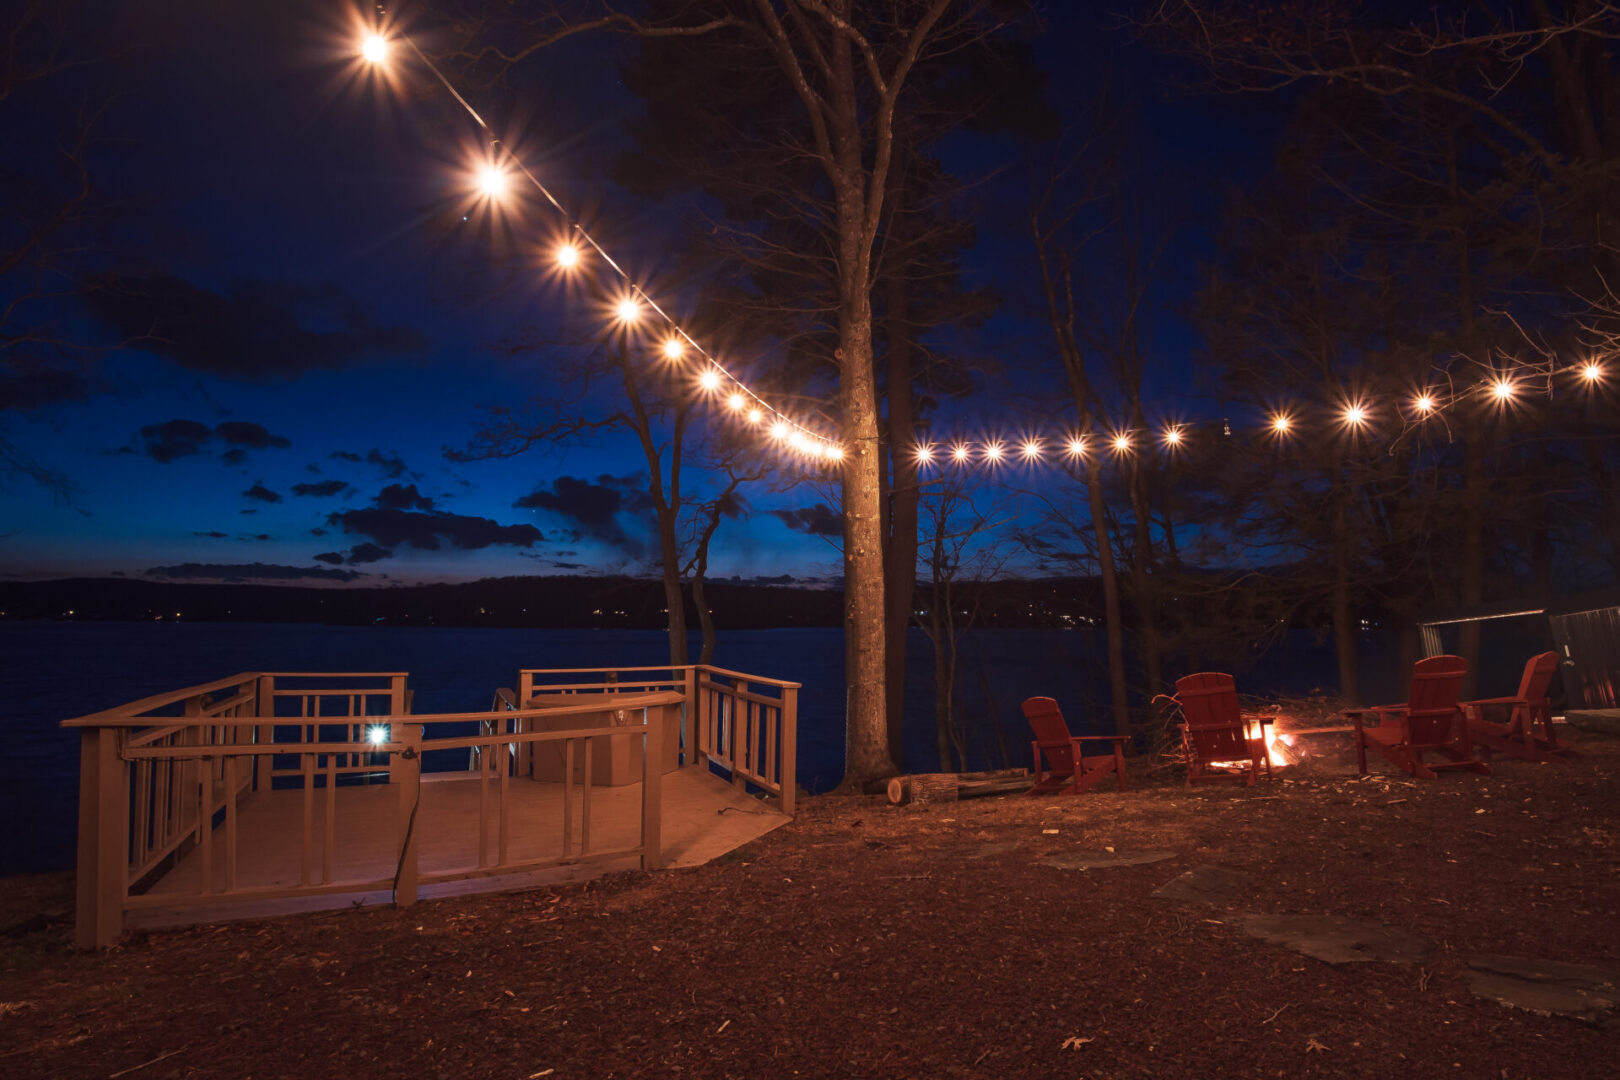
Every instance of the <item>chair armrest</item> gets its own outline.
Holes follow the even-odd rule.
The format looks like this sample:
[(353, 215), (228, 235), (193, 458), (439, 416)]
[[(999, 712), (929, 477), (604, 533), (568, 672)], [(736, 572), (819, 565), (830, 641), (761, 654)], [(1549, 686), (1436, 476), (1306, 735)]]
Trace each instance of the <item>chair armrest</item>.
[(1086, 736), (1070, 736), (1075, 741), (1091, 741), (1104, 740), (1123, 741), (1128, 739), (1132, 736), (1120, 735), (1088, 735)]
[(1531, 704), (1528, 700), (1515, 697), (1498, 697), (1500, 698), (1482, 699), (1460, 702), (1459, 706), (1465, 708), (1474, 706), (1493, 705), (1509, 705), (1518, 706)]

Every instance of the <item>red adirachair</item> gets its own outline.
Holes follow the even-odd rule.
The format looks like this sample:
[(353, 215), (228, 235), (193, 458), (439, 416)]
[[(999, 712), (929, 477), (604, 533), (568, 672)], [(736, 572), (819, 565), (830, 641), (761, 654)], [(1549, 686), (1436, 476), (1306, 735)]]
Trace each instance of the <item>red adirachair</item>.
[[(1033, 697), (1023, 702), (1022, 709), (1036, 737), (1032, 742), (1035, 782), (1028, 794), (1082, 794), (1111, 774), (1117, 777), (1119, 791), (1126, 790), (1123, 747), (1128, 736), (1072, 736), (1054, 699), (1047, 697)], [(1113, 752), (1083, 755), (1084, 742), (1111, 742)], [(1043, 755), (1049, 768), (1043, 772)]]
[[(1359, 774), (1366, 775), (1366, 750), (1371, 749), (1414, 776), (1433, 779), (1441, 769), (1463, 769), (1490, 775), (1490, 767), (1472, 755), (1458, 698), (1468, 663), (1463, 657), (1444, 655), (1424, 659), (1415, 664), (1407, 703), (1346, 709), (1345, 714), (1353, 723)], [(1366, 726), (1366, 716), (1370, 713), (1378, 718), (1378, 726)], [(1424, 761), (1425, 753), (1436, 754), (1447, 760)]]
[[(1187, 784), (1228, 780), (1254, 785), (1263, 766), (1269, 779), (1270, 762), (1259, 716), (1246, 717), (1242, 712), (1233, 677), (1226, 673), (1204, 672), (1189, 675), (1177, 680), (1175, 699), (1183, 715), (1182, 732), (1188, 767)], [(1250, 737), (1251, 728), (1257, 737)]]
[[(1532, 657), (1526, 664), (1516, 696), (1463, 702), (1461, 706), (1466, 715), (1468, 736), (1473, 744), (1486, 750), (1486, 757), (1494, 750), (1534, 762), (1554, 762), (1564, 764), (1581, 755), (1557, 742), (1552, 726), (1549, 693), (1550, 681), (1558, 668), (1558, 654), (1549, 651)], [(1486, 713), (1491, 709), (1510, 711), (1506, 722), (1491, 720)], [(1536, 723), (1540, 721), (1542, 734), (1536, 734)]]

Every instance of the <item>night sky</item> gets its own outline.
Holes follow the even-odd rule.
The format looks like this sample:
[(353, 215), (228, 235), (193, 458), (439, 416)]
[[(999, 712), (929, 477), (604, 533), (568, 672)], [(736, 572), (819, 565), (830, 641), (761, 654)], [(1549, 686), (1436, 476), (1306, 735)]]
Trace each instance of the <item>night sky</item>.
[[(461, 149), (475, 141), (470, 122), (439, 95), (389, 92), (361, 75), (344, 15), (336, 4), (98, 4), (116, 54), (71, 78), (72, 94), (52, 93), (50, 109), (115, 90), (95, 157), (101, 194), (113, 202), (106, 246), (80, 265), (120, 286), (92, 302), (62, 300), (51, 314), (62, 333), (106, 348), (71, 365), (13, 375), (5, 389), (5, 436), (12, 446), (67, 481), (66, 493), (13, 476), (0, 494), (6, 570), (13, 578), (145, 573), (175, 579), (387, 584), (541, 573), (643, 572), (656, 547), (634, 493), (645, 461), (630, 437), (617, 435), (502, 461), (451, 461), (445, 450), (466, 446), (487, 406), (560, 393), (555, 352), (502, 350), (503, 340), (559, 338), (582, 316), (539, 271), (494, 287), (491, 267), (528, 238), (503, 235), (475, 212), (458, 221)], [(1107, 56), (1130, 93), (1149, 181), (1173, 191), (1184, 208), (1163, 276), (1164, 310), (1190, 294), (1223, 183), (1265, 158), (1264, 120), (1226, 110), (1213, 125), (1210, 100), (1175, 93), (1165, 63), (1102, 19), (1061, 13), (1037, 46), (1054, 112), (1074, 109), (1085, 59)], [(571, 206), (612, 224), (616, 257), (653, 279), (666, 268), (659, 243), (682, 206), (632, 201), (609, 178), (636, 102), (615, 80), (612, 42), (582, 40), (547, 59), (516, 122), (526, 159)], [(948, 422), (978, 432), (1032, 407), (1056, 373), (1033, 288), (1029, 241), (1017, 228), (1030, 181), (1014, 140), (963, 135), (945, 147), (947, 163), (959, 172), (992, 176), (977, 199), (979, 245), (967, 255), (967, 278), (1002, 294), (1000, 313), (955, 346), (996, 360), (996, 391), (944, 406)], [(838, 573), (838, 549), (816, 532), (825, 486), (776, 482), (748, 492), (749, 514), (718, 533), (710, 576), (826, 581)], [(1155, 325), (1153, 385), (1164, 412), (1190, 418), (1212, 409), (1191, 374), (1197, 343), (1173, 314)], [(43, 120), (3, 152), (10, 168), (25, 167), (53, 131)], [(1029, 475), (1012, 487), (1057, 482)]]

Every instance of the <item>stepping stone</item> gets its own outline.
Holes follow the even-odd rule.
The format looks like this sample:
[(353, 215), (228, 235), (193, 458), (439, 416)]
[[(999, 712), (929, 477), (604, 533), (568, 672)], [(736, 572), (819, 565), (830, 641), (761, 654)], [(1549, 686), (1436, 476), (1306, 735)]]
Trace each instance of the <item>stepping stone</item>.
[(1084, 870), (1149, 864), (1174, 858), (1176, 853), (1171, 851), (1150, 850), (1134, 852), (1077, 851), (1064, 854), (1047, 856), (1036, 860), (1041, 864), (1061, 869)]
[(1010, 853), (1019, 849), (1021, 845), (1017, 840), (994, 840), (981, 843), (966, 853), (965, 858), (984, 858), (993, 857)]
[(1247, 887), (1248, 881), (1247, 875), (1235, 870), (1214, 866), (1200, 866), (1192, 868), (1154, 890), (1152, 896), (1163, 899), (1199, 902), (1220, 902), (1236, 898)]
[(1615, 1027), (1620, 1018), (1615, 1012), (1620, 1003), (1620, 972), (1576, 964), (1497, 955), (1482, 955), (1470, 958), (1470, 988), (1475, 996), (1545, 1016), (1563, 1016), (1604, 1028)]
[(1326, 915), (1250, 915), (1242, 921), (1244, 932), (1272, 944), (1280, 945), (1331, 964), (1340, 964), (1376, 961), (1414, 962), (1423, 958), (1432, 947), (1426, 940), (1406, 932), (1382, 925)]

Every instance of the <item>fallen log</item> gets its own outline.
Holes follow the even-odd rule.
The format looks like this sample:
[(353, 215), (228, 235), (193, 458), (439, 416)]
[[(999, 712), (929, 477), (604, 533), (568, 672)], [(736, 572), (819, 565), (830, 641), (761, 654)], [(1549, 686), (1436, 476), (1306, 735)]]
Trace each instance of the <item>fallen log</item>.
[(950, 773), (917, 774), (889, 779), (887, 788), (888, 800), (895, 805), (915, 804), (919, 805), (1022, 791), (1032, 787), (1033, 780), (1026, 770), (998, 770), (990, 772), (954, 774)]

